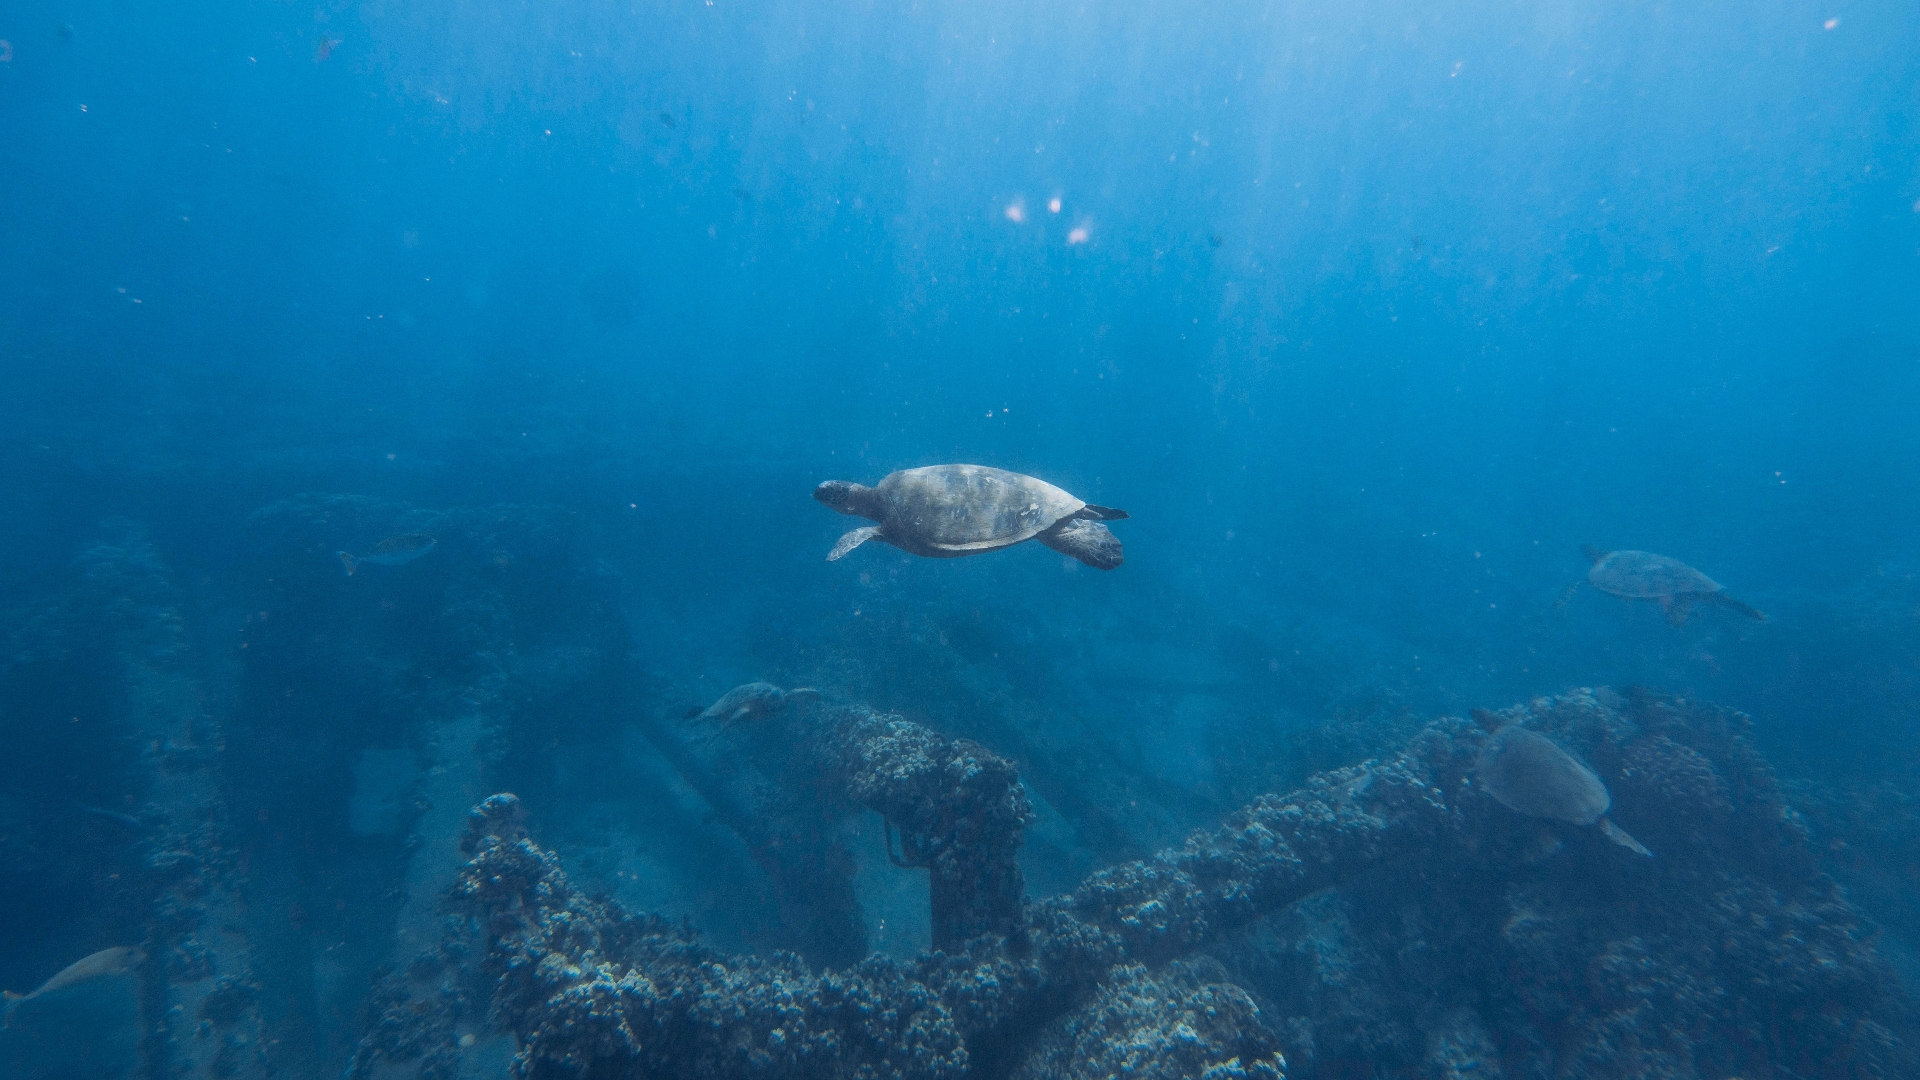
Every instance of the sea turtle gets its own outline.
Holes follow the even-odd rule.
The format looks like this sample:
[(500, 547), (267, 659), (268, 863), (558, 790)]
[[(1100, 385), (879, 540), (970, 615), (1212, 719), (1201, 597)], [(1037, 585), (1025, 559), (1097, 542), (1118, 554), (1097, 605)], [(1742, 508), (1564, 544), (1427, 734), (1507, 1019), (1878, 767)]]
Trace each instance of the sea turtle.
[(397, 566), (406, 564), (424, 556), (434, 549), (437, 543), (434, 537), (417, 533), (409, 533), (388, 538), (379, 542), (367, 554), (355, 555), (346, 551), (336, 552), (348, 576), (354, 575), (362, 564), (371, 564), (385, 566)]
[[(1643, 551), (1623, 550), (1604, 552), (1590, 546), (1582, 549), (1593, 564), (1584, 581), (1600, 591), (1626, 599), (1655, 601), (1660, 605), (1670, 624), (1677, 626), (1684, 624), (1695, 602), (1725, 606), (1759, 621), (1767, 621), (1767, 615), (1729, 596), (1721, 585), (1697, 570), (1672, 558)], [(1564, 606), (1583, 583), (1575, 582), (1560, 598), (1557, 606)]]
[(104, 949), (80, 959), (54, 975), (37, 989), (24, 995), (5, 992), (4, 1019), (0, 1019), (0, 1027), (12, 1027), (16, 1008), (34, 1000), (69, 987), (109, 977), (133, 973), (145, 961), (145, 953), (137, 947), (122, 946)]
[(1639, 854), (1651, 857), (1651, 852), (1605, 816), (1611, 805), (1610, 793), (1598, 775), (1549, 737), (1514, 723), (1501, 723), (1498, 717), (1485, 710), (1474, 710), (1473, 718), (1492, 734), (1478, 757), (1476, 776), (1481, 787), (1504, 806), (1521, 814), (1583, 826), (1597, 826), (1608, 839)]
[(725, 728), (740, 722), (762, 719), (794, 703), (819, 700), (822, 694), (811, 688), (796, 688), (789, 691), (763, 681), (755, 681), (738, 686), (730, 690), (714, 703), (703, 710), (697, 708), (689, 712), (688, 719), (714, 722)]
[(1030, 476), (983, 466), (956, 463), (891, 472), (873, 487), (837, 480), (824, 482), (815, 489), (815, 498), (843, 514), (865, 517), (880, 524), (846, 532), (826, 557), (836, 561), (867, 540), (880, 540), (917, 555), (944, 558), (998, 550), (1033, 538), (1096, 569), (1113, 569), (1123, 562), (1122, 546), (1103, 522), (1128, 518), (1127, 512), (1086, 503), (1057, 487)]

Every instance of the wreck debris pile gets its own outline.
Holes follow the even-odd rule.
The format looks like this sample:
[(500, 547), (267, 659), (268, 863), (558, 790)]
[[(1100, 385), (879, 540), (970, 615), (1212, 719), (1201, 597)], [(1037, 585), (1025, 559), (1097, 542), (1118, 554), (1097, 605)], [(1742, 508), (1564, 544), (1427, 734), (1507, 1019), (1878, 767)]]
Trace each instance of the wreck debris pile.
[(964, 1075), (967, 1057), (950, 1016), (933, 994), (878, 958), (844, 972), (814, 975), (790, 954), (748, 958), (722, 957), (658, 918), (636, 918), (577, 892), (552, 854), (537, 847), (522, 833), (516, 798), (501, 794), (477, 809), (468, 844), (474, 856), (455, 891), (455, 907), (485, 930), (487, 971), (498, 979), (492, 1004), (492, 1022), (519, 1035), (522, 1048), (517, 1064), (523, 1076), (573, 1075), (613, 1067), (630, 1075), (939, 1077)]
[(1275, 1034), (1268, 1028), (1258, 1006), (1216, 963), (1173, 961), (1155, 976), (1139, 963), (1119, 967), (1083, 1008), (1049, 1026), (1014, 1075), (1014, 1080), (1075, 1080), (1124, 1076), (1150, 1080), (1284, 1080), (1286, 1063)]
[(899, 865), (926, 868), (930, 871), (934, 948), (947, 948), (984, 934), (1005, 935), (1018, 920), (1023, 888), (1017, 857), (1022, 831), (1034, 816), (1013, 763), (970, 741), (949, 739), (920, 725), (862, 707), (844, 707), (829, 711), (827, 737), (815, 742), (852, 802), (880, 813), (900, 834)]
[[(962, 900), (938, 950), (907, 966), (875, 957), (844, 971), (815, 974), (794, 957), (724, 958), (663, 921), (582, 896), (526, 833), (517, 799), (498, 795), (476, 810), (453, 908), (492, 986), (491, 1022), (519, 1037), (521, 1076), (1037, 1077), (1090, 1075), (1279, 1077), (1292, 1058), (1295, 1076), (1360, 1075), (1714, 1078), (1740, 1074), (1875, 1077), (1913, 1074), (1913, 1011), (1842, 895), (1816, 868), (1804, 832), (1735, 713), (1665, 698), (1584, 691), (1508, 709), (1501, 720), (1542, 732), (1585, 758), (1614, 791), (1616, 812), (1659, 856), (1642, 860), (1592, 830), (1515, 814), (1477, 787), (1473, 772), (1488, 731), (1463, 719), (1436, 720), (1395, 757), (1321, 775), (1290, 796), (1263, 798), (1176, 850), (1095, 874), (1070, 896), (1027, 905), (1001, 934), (990, 917), (1017, 870)], [(896, 719), (851, 709), (833, 715), (850, 796), (902, 825), (905, 863), (994, 866), (1016, 847), (1026, 812), (1009, 764)]]
[(1459, 816), (1449, 842), (1418, 851), (1229, 939), (1215, 954), (1277, 1017), (1290, 1061), (1306, 1077), (1339, 1071), (1341, 1062), (1365, 1061), (1374, 1075), (1727, 1077), (1761, 1075), (1873, 1077), (1914, 1073), (1912, 1005), (1874, 951), (1860, 917), (1815, 865), (1805, 832), (1768, 767), (1751, 746), (1741, 714), (1675, 699), (1601, 690), (1535, 700), (1502, 714), (1580, 753), (1610, 785), (1618, 818), (1656, 854), (1647, 860), (1605, 843), (1599, 832), (1506, 813), (1456, 766), (1486, 734), (1463, 721), (1440, 720), (1417, 740)]

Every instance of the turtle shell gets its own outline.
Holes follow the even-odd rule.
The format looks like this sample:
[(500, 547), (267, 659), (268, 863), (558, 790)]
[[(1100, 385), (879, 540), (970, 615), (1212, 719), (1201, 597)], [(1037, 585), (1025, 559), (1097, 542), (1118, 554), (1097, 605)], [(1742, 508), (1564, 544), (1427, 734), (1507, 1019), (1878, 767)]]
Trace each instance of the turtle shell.
[(1622, 550), (1608, 553), (1599, 559), (1589, 571), (1588, 580), (1596, 589), (1620, 597), (1632, 599), (1659, 599), (1688, 595), (1710, 594), (1722, 591), (1722, 586), (1699, 571), (1675, 559), (1643, 551)]
[(1610, 794), (1599, 777), (1550, 738), (1510, 723), (1495, 733), (1481, 753), (1477, 773), (1481, 785), (1499, 802), (1518, 813), (1580, 825), (1593, 825), (1610, 808)]
[(1083, 509), (1086, 503), (1054, 485), (1022, 474), (976, 465), (940, 465), (892, 472), (875, 486), (885, 502), (887, 517), (880, 523), (887, 539), (908, 550), (923, 549), (924, 553), (955, 555), (994, 550), (1029, 540)]
[(785, 695), (780, 688), (764, 681), (756, 681), (734, 687), (700, 714), (701, 719), (726, 719), (745, 706), (751, 712), (764, 712), (777, 705)]

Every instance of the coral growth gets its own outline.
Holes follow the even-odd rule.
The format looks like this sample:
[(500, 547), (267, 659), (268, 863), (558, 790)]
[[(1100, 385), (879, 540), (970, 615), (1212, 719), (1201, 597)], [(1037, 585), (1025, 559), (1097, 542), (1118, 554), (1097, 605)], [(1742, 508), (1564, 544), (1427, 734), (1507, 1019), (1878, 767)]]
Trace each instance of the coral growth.
[[(657, 917), (635, 917), (575, 889), (552, 854), (530, 840), (517, 799), (497, 795), (475, 811), (449, 939), (471, 942), (492, 985), (491, 1023), (519, 1037), (518, 1075), (616, 1077), (1280, 1077), (1290, 1057), (1297, 1077), (1888, 1077), (1915, 1074), (1913, 1011), (1840, 892), (1816, 868), (1805, 833), (1736, 714), (1673, 699), (1599, 691), (1535, 700), (1502, 715), (1581, 754), (1614, 791), (1616, 812), (1659, 856), (1648, 861), (1612, 845), (1594, 828), (1519, 816), (1479, 789), (1473, 777), (1486, 729), (1454, 717), (1433, 722), (1393, 758), (1319, 775), (1294, 794), (1264, 797), (1177, 849), (1095, 874), (1073, 892), (988, 921), (1017, 877), (975, 876), (940, 949), (907, 966), (876, 957), (841, 972), (815, 973), (793, 956), (723, 957)], [(835, 711), (825, 753), (843, 762), (847, 796), (902, 824), (905, 858), (964, 882), (960, 868), (992, 871), (1015, 847), (1027, 812), (1010, 764), (880, 713)]]
[(1276, 1037), (1266, 1026), (1259, 1007), (1217, 964), (1174, 961), (1156, 975), (1139, 963), (1118, 967), (1082, 1008), (1050, 1025), (1014, 1074), (1014, 1080), (1073, 1080), (1122, 1076), (1150, 1080), (1284, 1080), (1285, 1061)]
[(1013, 763), (972, 742), (945, 738), (922, 726), (860, 707), (832, 710), (830, 737), (811, 743), (823, 749), (850, 800), (878, 812), (901, 832), (899, 864), (930, 869), (934, 947), (950, 947), (982, 934), (1006, 934), (1018, 919), (1023, 882), (1016, 859), (1022, 831), (1034, 816)]
[(526, 839), (510, 821), (518, 800), (498, 795), (477, 812), (472, 860), (455, 889), (455, 906), (484, 929), (489, 943), (485, 968), (498, 979), (492, 1006), (493, 1022), (520, 1035), (522, 1048), (515, 1065), (522, 1076), (608, 1075), (791, 1076), (902, 1078), (964, 1075), (968, 1058), (948, 1012), (928, 989), (879, 959), (843, 972), (814, 975), (790, 954), (745, 958), (722, 957), (658, 918), (635, 918), (575, 890), (553, 856)]

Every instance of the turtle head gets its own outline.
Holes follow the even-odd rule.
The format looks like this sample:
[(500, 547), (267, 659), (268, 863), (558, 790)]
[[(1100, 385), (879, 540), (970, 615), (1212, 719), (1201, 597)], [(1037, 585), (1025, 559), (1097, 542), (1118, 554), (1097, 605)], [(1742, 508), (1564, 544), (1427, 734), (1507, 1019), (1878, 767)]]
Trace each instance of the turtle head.
[(830, 480), (820, 484), (814, 491), (814, 498), (840, 513), (881, 521), (885, 516), (878, 493), (875, 489), (851, 482), (838, 480)]

